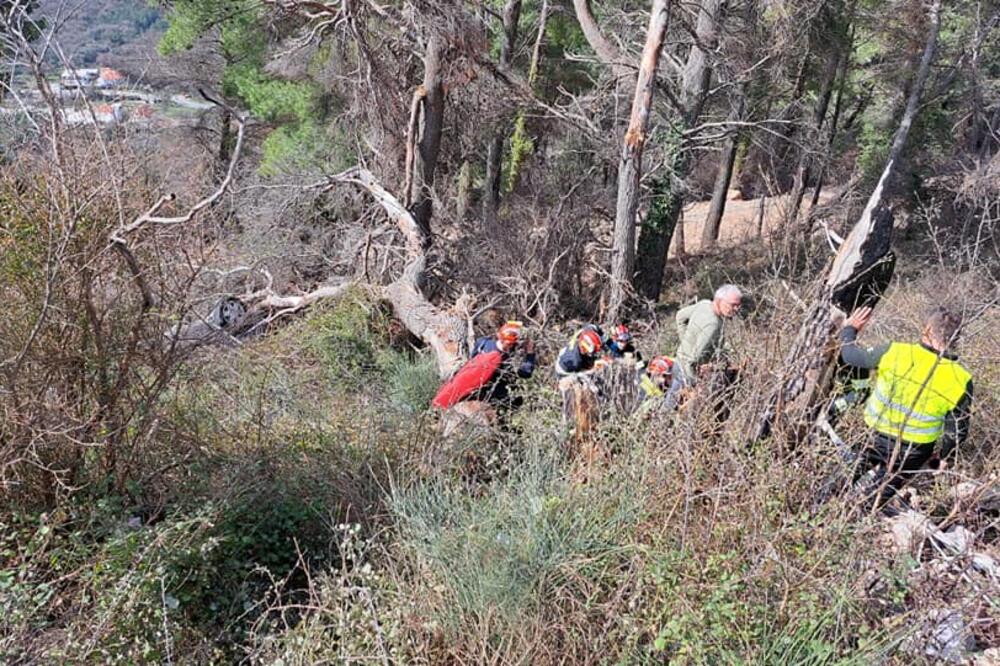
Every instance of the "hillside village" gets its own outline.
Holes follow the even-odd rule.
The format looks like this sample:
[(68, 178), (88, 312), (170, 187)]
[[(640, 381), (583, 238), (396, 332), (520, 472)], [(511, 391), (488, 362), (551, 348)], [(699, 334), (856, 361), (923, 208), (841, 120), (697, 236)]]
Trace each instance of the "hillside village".
[[(121, 126), (152, 128), (170, 128), (196, 122), (199, 113), (213, 109), (215, 105), (182, 93), (155, 90), (150, 86), (131, 81), (122, 73), (109, 67), (65, 69), (57, 77), (47, 82), (52, 94), (59, 102), (63, 121), (67, 126), (98, 125), (106, 127)], [(10, 116), (22, 115), (25, 110), (48, 112), (43, 96), (29, 76), (22, 75), (15, 79), (14, 94), (8, 95), (0, 108), (0, 113)]]

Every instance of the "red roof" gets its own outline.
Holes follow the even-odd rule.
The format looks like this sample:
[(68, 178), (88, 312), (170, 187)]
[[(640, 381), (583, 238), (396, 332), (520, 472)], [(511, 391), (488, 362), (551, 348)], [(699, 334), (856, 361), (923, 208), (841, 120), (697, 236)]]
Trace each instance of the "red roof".
[(99, 77), (107, 81), (118, 81), (124, 79), (124, 75), (116, 70), (111, 68), (104, 67), (100, 68)]

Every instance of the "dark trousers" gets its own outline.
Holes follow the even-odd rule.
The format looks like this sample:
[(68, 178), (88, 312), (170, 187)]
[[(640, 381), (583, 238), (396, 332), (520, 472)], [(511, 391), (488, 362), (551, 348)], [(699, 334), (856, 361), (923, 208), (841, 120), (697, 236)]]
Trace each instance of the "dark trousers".
[[(880, 466), (889, 477), (888, 485), (883, 494), (883, 498), (889, 497), (914, 477), (916, 473), (924, 467), (934, 453), (934, 444), (917, 445), (898, 440), (877, 433), (872, 443), (861, 452), (861, 461), (856, 471), (856, 479), (872, 468)], [(889, 467), (890, 461), (894, 461), (890, 471)], [(896, 460), (892, 460), (894, 451)]]

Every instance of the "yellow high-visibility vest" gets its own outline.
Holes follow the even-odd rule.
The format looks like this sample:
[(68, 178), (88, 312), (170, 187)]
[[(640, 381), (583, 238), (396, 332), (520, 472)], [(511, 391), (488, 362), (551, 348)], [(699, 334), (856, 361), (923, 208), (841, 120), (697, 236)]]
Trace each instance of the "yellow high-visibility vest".
[(867, 425), (883, 435), (915, 444), (934, 444), (944, 431), (944, 417), (955, 408), (966, 391), (971, 375), (964, 367), (955, 361), (942, 357), (918, 344), (893, 343), (879, 361), (874, 388), (866, 403), (865, 418)]
[(642, 372), (639, 384), (646, 397), (651, 398), (659, 398), (665, 395), (664, 391), (644, 372)]

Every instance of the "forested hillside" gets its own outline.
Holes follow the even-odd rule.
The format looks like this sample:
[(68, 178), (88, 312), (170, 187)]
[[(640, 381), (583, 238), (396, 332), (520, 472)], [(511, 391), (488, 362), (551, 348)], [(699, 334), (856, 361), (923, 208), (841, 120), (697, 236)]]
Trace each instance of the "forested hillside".
[(155, 39), (157, 34), (164, 28), (161, 11), (155, 4), (139, 0), (39, 0), (36, 14), (47, 18), (59, 32), (60, 44), (67, 57), (78, 67), (95, 66), (101, 58), (121, 52), (131, 52)]
[(164, 0), (160, 2), (0, 1), (0, 35), (6, 75), (0, 102), (0, 295), (0, 663), (501, 664), (1000, 664), (1000, 3), (995, 0), (389, 0)]

